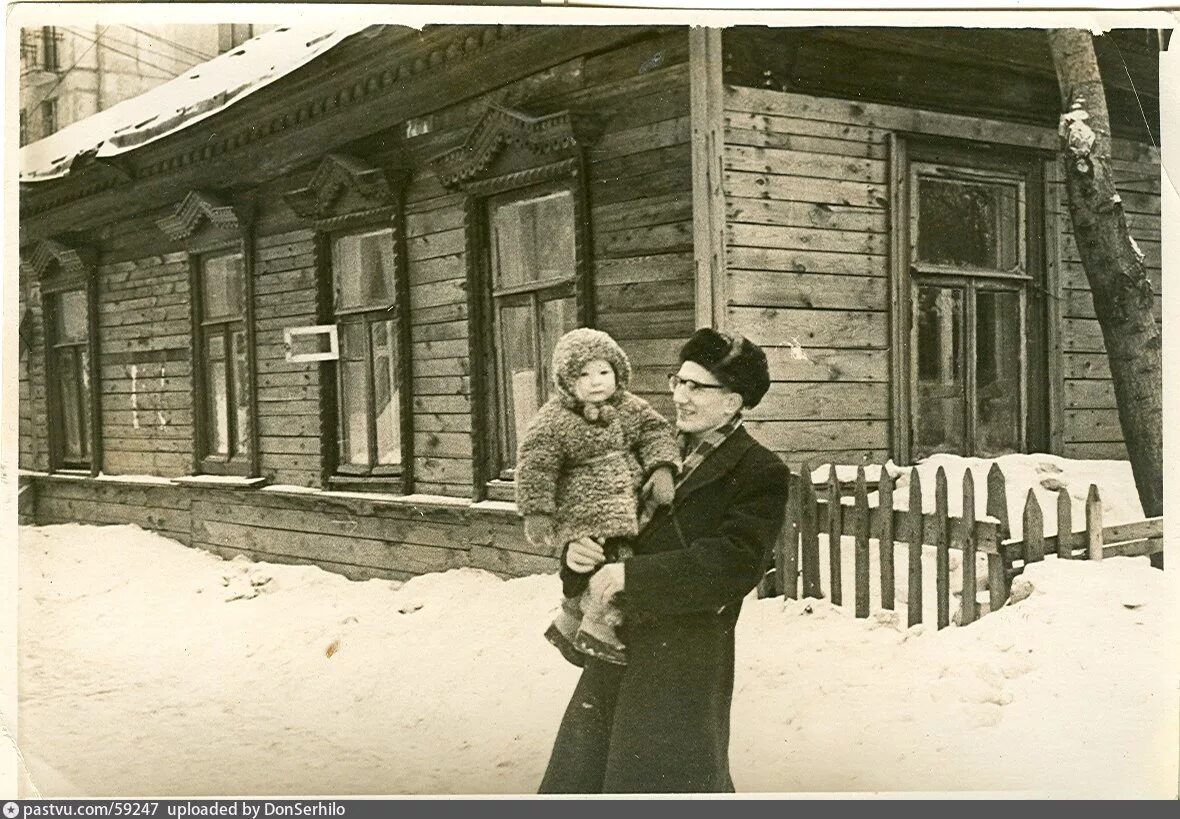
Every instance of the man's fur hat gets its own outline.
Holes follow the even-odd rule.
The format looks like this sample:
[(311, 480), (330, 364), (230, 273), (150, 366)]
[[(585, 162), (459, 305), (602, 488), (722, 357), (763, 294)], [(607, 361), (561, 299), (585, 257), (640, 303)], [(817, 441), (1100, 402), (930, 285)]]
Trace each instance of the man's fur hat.
[(696, 331), (683, 346), (680, 353), (680, 362), (691, 361), (710, 371), (719, 382), (740, 395), (746, 408), (753, 408), (760, 402), (770, 386), (769, 370), (766, 355), (759, 346), (740, 335), (728, 335), (709, 328), (701, 328)]

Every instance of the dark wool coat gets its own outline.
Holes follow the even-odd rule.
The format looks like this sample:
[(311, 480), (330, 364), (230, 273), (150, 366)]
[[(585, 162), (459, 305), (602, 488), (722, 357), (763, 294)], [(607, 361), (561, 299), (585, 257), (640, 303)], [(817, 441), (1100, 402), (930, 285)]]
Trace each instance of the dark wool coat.
[(644, 400), (621, 388), (606, 402), (613, 410), (595, 421), (588, 420), (559, 396), (552, 397), (539, 410), (520, 445), (515, 478), (519, 514), (524, 516), (545, 515), (553, 517), (555, 542), (563, 544), (584, 536), (629, 537), (637, 533), (637, 493), (646, 477), (659, 466), (675, 467), (679, 452), (672, 426)]
[[(733, 791), (728, 762), (731, 704), (734, 680), (734, 630), (744, 596), (757, 585), (784, 519), (789, 471), (782, 461), (739, 427), (677, 487), (673, 510), (661, 509), (635, 541), (635, 556), (625, 560), (623, 601), (628, 666), (614, 666), (589, 660), (561, 723), (541, 793), (599, 792), (610, 793)], [(562, 561), (562, 580), (566, 595), (578, 594), (590, 577), (574, 573)]]

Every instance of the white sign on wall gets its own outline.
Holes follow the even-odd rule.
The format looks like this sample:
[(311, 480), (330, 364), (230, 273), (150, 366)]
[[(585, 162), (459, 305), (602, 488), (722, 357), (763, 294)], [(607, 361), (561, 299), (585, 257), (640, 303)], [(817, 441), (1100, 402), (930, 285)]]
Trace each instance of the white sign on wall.
[(337, 325), (314, 325), (310, 326), (283, 328), (285, 355), (287, 362), (308, 362), (338, 360), (339, 356)]

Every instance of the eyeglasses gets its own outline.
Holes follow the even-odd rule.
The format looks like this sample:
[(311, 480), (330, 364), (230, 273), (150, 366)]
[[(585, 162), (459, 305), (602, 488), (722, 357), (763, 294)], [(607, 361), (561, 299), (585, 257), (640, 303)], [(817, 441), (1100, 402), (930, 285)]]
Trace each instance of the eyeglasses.
[(723, 390), (727, 388), (721, 384), (706, 384), (690, 379), (681, 378), (678, 374), (670, 374), (668, 377), (669, 390), (673, 392), (679, 387), (683, 385), (687, 390), (690, 395), (702, 390)]

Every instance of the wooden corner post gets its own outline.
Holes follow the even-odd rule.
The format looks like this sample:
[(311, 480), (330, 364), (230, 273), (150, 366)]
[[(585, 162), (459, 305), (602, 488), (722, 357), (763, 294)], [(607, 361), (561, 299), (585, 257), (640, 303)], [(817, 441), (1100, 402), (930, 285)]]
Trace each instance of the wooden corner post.
[(722, 31), (716, 28), (694, 27), (689, 30), (689, 55), (692, 149), (693, 229), (694, 240), (696, 325), (726, 329), (727, 288), (725, 264), (725, 203), (722, 177), (724, 138), (724, 93), (722, 71)]

